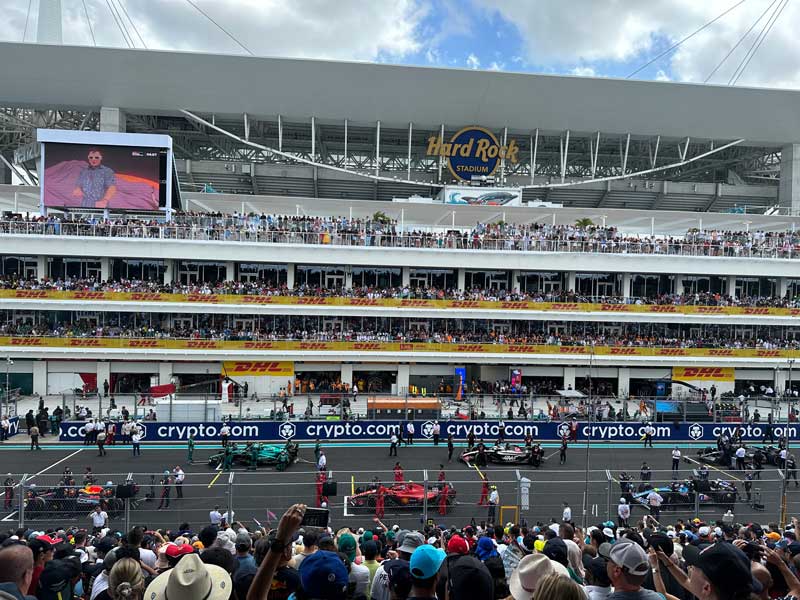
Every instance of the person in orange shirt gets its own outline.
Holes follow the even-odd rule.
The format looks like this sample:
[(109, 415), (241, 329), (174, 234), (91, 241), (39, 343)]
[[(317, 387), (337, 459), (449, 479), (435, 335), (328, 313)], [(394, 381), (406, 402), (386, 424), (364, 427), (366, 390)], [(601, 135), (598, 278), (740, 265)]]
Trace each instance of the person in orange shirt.
[(478, 506), (483, 506), (488, 503), (489, 487), (489, 481), (487, 476), (481, 473), (482, 482), (480, 500), (479, 498)]
[(385, 498), (385, 494), (386, 488), (379, 481), (377, 484), (377, 492), (375, 510), (375, 514), (377, 518), (382, 519), (384, 516)]
[(396, 462), (393, 470), (394, 476), (394, 481), (398, 483), (404, 483), (404, 472), (399, 462)]

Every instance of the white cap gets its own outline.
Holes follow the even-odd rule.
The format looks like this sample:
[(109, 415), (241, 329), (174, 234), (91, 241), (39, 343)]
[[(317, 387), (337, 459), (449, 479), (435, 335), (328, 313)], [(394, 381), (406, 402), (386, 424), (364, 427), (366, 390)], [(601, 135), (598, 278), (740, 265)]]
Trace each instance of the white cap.
[(625, 498), (620, 498), (620, 503), (624, 504), (628, 503), (627, 502)]
[(708, 536), (710, 533), (710, 529), (708, 526), (704, 526), (699, 528), (698, 533), (701, 536)]
[(603, 535), (604, 535), (609, 538), (613, 539), (615, 537), (614, 534), (613, 529), (607, 527), (603, 529)]

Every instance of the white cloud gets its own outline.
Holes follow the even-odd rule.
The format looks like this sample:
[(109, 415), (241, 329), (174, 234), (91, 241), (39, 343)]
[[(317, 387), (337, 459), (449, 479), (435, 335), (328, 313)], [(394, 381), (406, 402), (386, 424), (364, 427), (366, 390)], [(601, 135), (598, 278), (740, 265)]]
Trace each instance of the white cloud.
[[(550, 67), (577, 63), (588, 65), (601, 61), (638, 66), (733, 6), (734, 0), (650, 0), (646, 2), (579, 0), (563, 3), (541, 1), (522, 3), (517, 0), (474, 0), (476, 4), (501, 17), (518, 29), (525, 43), (528, 63)], [(651, 69), (656, 68), (671, 74), (674, 80), (702, 82), (768, 6), (768, 1), (744, 3), (680, 46), (678, 50), (657, 62)], [(800, 3), (790, 2), (779, 18), (738, 84), (777, 87), (800, 87), (800, 36), (795, 35), (796, 23), (800, 22)], [(764, 23), (765, 17), (715, 75), (711, 82), (726, 84)]]
[(474, 53), (470, 53), (466, 59), (466, 63), (468, 67), (472, 69), (476, 69), (480, 68), (480, 61), (478, 57)]
[(671, 80), (670, 76), (662, 69), (659, 69), (656, 74), (655, 80), (657, 81), (661, 81), (666, 82)]
[(571, 69), (570, 74), (577, 76), (586, 77), (595, 77), (596, 75), (595, 69), (593, 67), (585, 66), (578, 66)]
[(501, 71), (505, 68), (505, 64), (504, 62), (492, 61), (489, 66), (487, 70), (494, 71)]

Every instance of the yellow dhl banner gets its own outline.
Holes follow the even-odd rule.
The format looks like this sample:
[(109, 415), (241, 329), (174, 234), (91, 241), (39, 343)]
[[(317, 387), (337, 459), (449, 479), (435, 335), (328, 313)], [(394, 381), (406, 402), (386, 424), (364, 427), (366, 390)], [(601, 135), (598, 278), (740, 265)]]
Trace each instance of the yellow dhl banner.
[(800, 316), (800, 308), (744, 307), (658, 305), (614, 304), (566, 302), (502, 301), (413, 299), (388, 298), (382, 299), (335, 297), (316, 297), (208, 294), (180, 294), (133, 292), (60, 291), (46, 290), (0, 290), (0, 299), (33, 300), (80, 300), (85, 301), (148, 302), (258, 306), (274, 305), (311, 306), (422, 308), (447, 310), (456, 309), (518, 310), (548, 312), (582, 312), (711, 315), (794, 316)]
[(699, 366), (681, 367), (672, 367), (672, 373), (673, 379), (683, 381), (694, 381), (701, 380), (730, 382), (735, 381), (735, 369), (726, 367), (703, 367)]
[(248, 375), (253, 376), (294, 377), (294, 362), (288, 361), (224, 361), (222, 365), (222, 375), (231, 377)]
[[(566, 346), (523, 344), (390, 342), (306, 341), (238, 341), (148, 338), (138, 339), (120, 338), (0, 337), (0, 347), (29, 348), (94, 348), (147, 350), (152, 349), (195, 351), (220, 350), (291, 352), (329, 352), (333, 355), (344, 352), (419, 353), (451, 353), (505, 355), (567, 355), (588, 357), (593, 353), (589, 346)], [(799, 350), (703, 348), (635, 347), (618, 347), (596, 346), (593, 354), (599, 356), (690, 357), (773, 358), (800, 358)]]

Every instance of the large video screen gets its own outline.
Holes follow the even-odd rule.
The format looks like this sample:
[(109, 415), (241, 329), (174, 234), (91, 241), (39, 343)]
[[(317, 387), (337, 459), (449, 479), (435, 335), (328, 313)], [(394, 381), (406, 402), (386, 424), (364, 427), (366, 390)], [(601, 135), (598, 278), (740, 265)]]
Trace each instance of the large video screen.
[(44, 177), (41, 184), (44, 207), (131, 210), (157, 210), (166, 206), (167, 198), (168, 148), (45, 142), (43, 146), (44, 162)]

